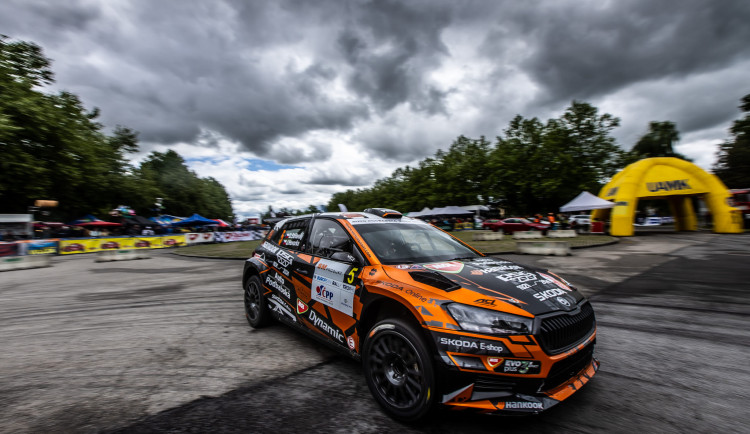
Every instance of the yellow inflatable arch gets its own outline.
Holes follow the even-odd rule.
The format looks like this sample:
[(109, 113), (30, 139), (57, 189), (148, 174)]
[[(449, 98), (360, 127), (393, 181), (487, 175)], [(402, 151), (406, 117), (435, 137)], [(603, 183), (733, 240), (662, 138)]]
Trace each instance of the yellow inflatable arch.
[(599, 197), (615, 202), (615, 208), (595, 210), (592, 214), (592, 219), (602, 221), (611, 220), (610, 234), (614, 236), (632, 236), (634, 232), (633, 222), (639, 199), (668, 199), (675, 221), (675, 227), (678, 231), (697, 230), (697, 221), (691, 198), (702, 197), (712, 215), (714, 233), (739, 233), (743, 232), (741, 211), (731, 206), (731, 195), (726, 187), (716, 176), (685, 160), (669, 157), (660, 157), (641, 160), (628, 166), (616, 175), (612, 179), (599, 193)]

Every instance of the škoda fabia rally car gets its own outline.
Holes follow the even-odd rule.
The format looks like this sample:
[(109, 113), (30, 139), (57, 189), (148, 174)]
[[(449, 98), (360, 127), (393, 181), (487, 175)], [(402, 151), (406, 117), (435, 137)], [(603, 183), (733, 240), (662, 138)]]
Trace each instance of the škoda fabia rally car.
[(307, 333), (362, 361), (370, 392), (385, 411), (398, 420), (415, 421), (426, 416), (436, 406), (443, 405), (453, 409), (473, 409), (487, 413), (537, 413), (554, 406), (578, 390), (591, 379), (600, 365), (594, 357), (596, 325), (592, 305), (571, 285), (553, 273), (486, 256), (432, 225), (385, 209), (369, 209), (364, 212), (327, 213), (291, 218), (276, 224), (245, 264), (243, 276), (245, 314), (251, 326), (260, 327), (275, 319)]

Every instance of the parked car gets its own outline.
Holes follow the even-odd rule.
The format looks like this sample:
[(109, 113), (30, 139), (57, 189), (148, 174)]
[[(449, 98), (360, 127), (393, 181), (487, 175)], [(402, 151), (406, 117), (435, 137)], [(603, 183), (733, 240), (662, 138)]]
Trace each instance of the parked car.
[(427, 223), (384, 209), (369, 209), (362, 212), (323, 213), (286, 219), (276, 224), (244, 265), (242, 281), (246, 319), (253, 328), (263, 327), (276, 319), (361, 362), (367, 383), (375, 400), (390, 416), (401, 421), (419, 421), (441, 406), (460, 411), (472, 409), (484, 413), (537, 413), (553, 407), (576, 392), (594, 376), (600, 364), (593, 356), (597, 325), (591, 304), (571, 284), (549, 271), (524, 266), (499, 258), (486, 256), (461, 241)]
[(541, 231), (545, 236), (550, 227), (549, 222), (543, 223), (539, 223), (533, 222), (524, 218), (509, 218), (492, 223), (485, 222), (484, 228), (491, 230), (495, 232), (501, 231), (505, 234), (510, 234), (517, 231), (527, 231), (536, 230)]
[(572, 228), (581, 227), (587, 227), (591, 225), (590, 216), (591, 215), (586, 214), (582, 215), (572, 215), (569, 219), (569, 223)]

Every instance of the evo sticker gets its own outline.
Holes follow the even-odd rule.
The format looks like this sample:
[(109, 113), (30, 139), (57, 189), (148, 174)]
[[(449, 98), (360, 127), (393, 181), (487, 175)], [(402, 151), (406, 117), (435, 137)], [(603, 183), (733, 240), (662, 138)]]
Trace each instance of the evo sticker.
[(312, 299), (323, 304), (339, 311), (349, 316), (353, 316), (353, 300), (355, 292), (355, 286), (345, 283), (347, 280), (351, 280), (348, 273), (350, 265), (325, 259), (322, 259), (316, 264), (311, 286), (311, 293)]

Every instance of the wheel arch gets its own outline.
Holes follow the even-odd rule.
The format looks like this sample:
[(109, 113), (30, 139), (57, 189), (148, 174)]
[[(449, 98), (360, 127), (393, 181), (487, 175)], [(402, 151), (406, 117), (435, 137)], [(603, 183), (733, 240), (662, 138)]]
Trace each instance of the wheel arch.
[(418, 317), (416, 313), (403, 304), (398, 300), (378, 295), (369, 302), (363, 310), (358, 325), (358, 334), (362, 337), (361, 344), (367, 339), (367, 335), (374, 325), (385, 319), (392, 318), (399, 318), (412, 324), (420, 333), (427, 347), (434, 351), (434, 342), (430, 337), (429, 332), (423, 325), (422, 320)]

